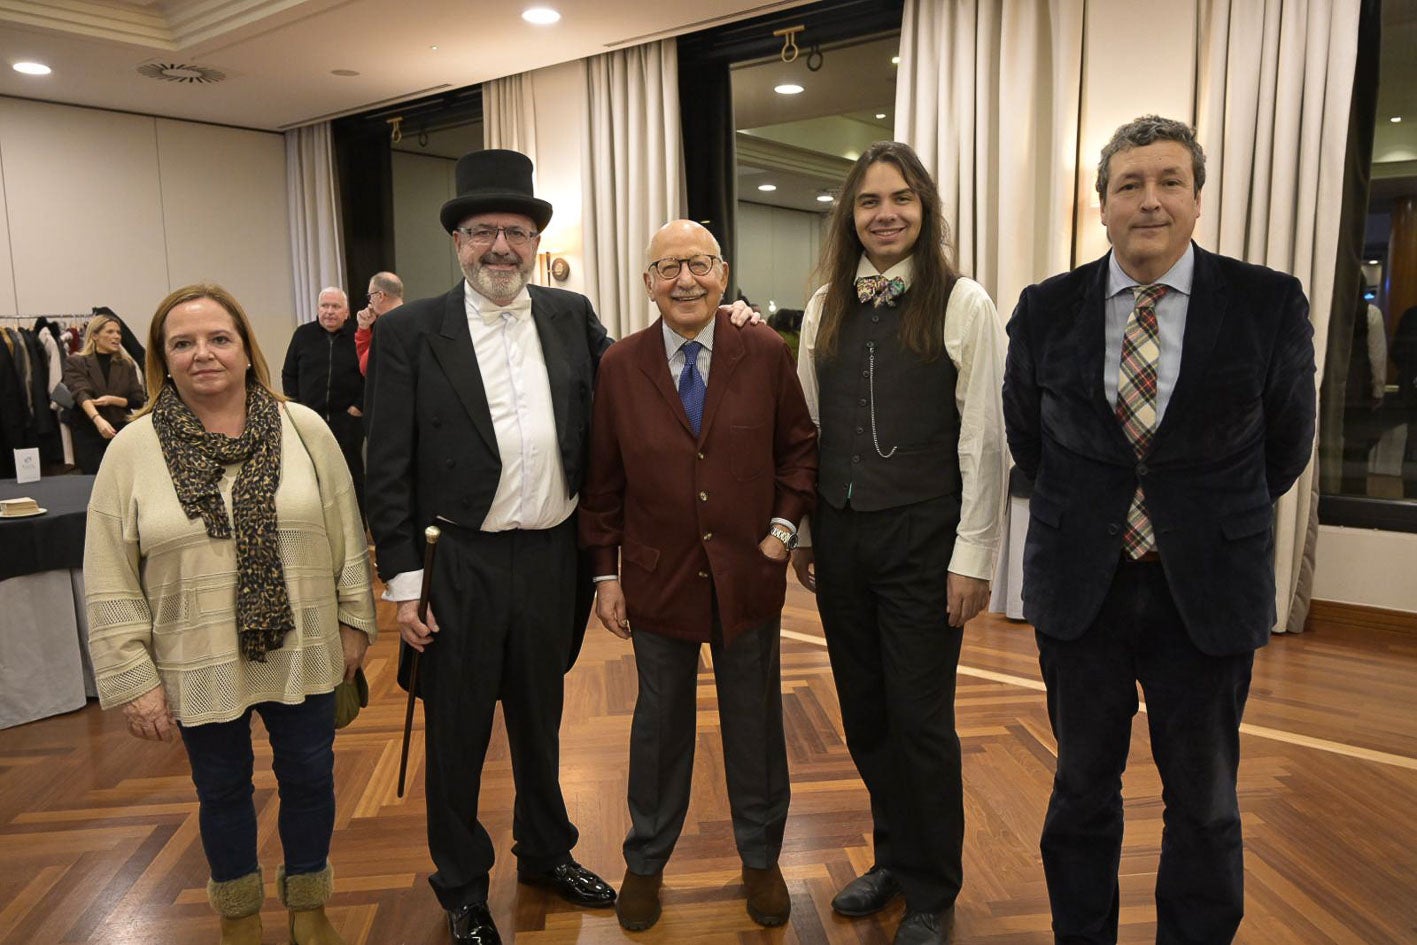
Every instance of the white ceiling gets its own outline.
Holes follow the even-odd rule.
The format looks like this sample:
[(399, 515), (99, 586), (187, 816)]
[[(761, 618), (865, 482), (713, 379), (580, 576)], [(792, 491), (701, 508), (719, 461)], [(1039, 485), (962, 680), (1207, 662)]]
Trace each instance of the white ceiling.
[[(699, 0), (528, 0), (524, 3), (496, 3), (474, 0), (5, 0), (0, 3), (0, 94), (267, 130), (279, 130), (506, 76), (800, 5), (809, 0)], [(225, 80), (209, 85), (144, 78), (137, 70), (148, 63), (202, 66), (225, 74)], [(533, 27), (519, 17), (531, 5), (550, 5), (563, 14), (559, 24)], [(51, 66), (53, 74), (39, 78), (13, 72), (11, 64), (34, 59)], [(359, 75), (337, 76), (334, 70), (353, 70)]]

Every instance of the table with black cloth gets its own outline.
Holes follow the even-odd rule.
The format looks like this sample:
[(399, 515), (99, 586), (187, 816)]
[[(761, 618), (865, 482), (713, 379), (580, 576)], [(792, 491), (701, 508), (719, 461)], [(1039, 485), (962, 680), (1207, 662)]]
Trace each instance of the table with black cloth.
[(57, 476), (19, 485), (14, 479), (0, 480), (0, 499), (31, 497), (46, 513), (26, 518), (0, 518), (0, 729), (81, 708), (96, 692), (86, 646), (87, 628), (82, 570), (87, 506), (94, 479), (90, 476)]

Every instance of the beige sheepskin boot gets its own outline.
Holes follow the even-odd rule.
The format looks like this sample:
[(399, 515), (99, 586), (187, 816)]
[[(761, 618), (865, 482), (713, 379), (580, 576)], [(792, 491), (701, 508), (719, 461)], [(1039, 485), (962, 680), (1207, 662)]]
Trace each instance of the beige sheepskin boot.
[(262, 931), (259, 914), (264, 898), (263, 874), (259, 870), (233, 880), (218, 882), (209, 880), (207, 888), (209, 901), (216, 912), (220, 915), (221, 934), (220, 945), (261, 945)]
[(289, 928), (291, 945), (346, 945), (329, 921), (323, 907), (333, 893), (333, 874), (328, 862), (324, 869), (315, 873), (286, 876), (283, 865), (277, 872), (277, 896), (290, 913)]

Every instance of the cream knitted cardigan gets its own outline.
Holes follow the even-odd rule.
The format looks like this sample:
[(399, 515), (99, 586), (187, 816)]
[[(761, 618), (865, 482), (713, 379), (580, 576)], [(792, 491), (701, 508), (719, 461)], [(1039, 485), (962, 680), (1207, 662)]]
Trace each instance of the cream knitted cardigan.
[[(275, 498), (279, 549), (296, 627), (262, 664), (239, 656), (235, 618), (237, 574), (235, 541), (208, 537), (201, 519), (188, 519), (178, 501), (149, 413), (127, 426), (111, 443), (94, 485), (88, 511), (84, 569), (89, 626), (89, 648), (103, 708), (124, 704), (162, 683), (173, 715), (186, 726), (235, 719), (253, 704), (268, 701), (297, 704), (308, 695), (332, 691), (343, 675), (340, 623), (365, 632), (373, 641), (376, 631), (367, 545), (349, 473), (335, 439), (319, 415), (296, 403), (281, 404), (281, 475)], [(228, 510), (239, 464), (228, 467), (219, 487)]]

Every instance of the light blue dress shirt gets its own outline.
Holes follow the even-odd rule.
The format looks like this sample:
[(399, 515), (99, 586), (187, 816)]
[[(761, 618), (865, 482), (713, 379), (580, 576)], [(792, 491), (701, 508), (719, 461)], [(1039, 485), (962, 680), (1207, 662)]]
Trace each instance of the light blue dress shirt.
[[(1156, 305), (1158, 325), (1159, 364), (1158, 368), (1157, 425), (1161, 422), (1180, 373), (1183, 343), (1194, 271), (1194, 246), (1189, 244), (1183, 255), (1155, 284), (1165, 284), (1169, 290)], [(1132, 288), (1142, 284), (1124, 273), (1114, 253), (1110, 254), (1105, 306), (1104, 390), (1109, 404), (1116, 405), (1122, 348), (1126, 325), (1135, 303)]]

